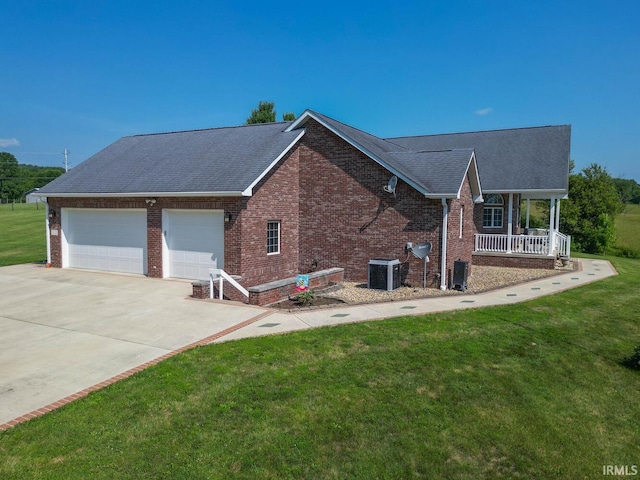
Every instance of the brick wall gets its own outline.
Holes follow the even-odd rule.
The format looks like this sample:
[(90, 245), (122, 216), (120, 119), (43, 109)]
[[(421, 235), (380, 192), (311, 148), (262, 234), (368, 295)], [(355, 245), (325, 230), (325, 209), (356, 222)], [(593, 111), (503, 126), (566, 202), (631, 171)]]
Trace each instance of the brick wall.
[[(289, 154), (282, 159), (278, 164), (254, 189), (253, 196), (247, 199), (245, 208), (242, 212), (242, 227), (240, 239), (242, 244), (241, 269), (244, 285), (255, 285), (275, 280), (294, 276), (298, 273), (299, 231), (299, 183), (298, 179), (299, 163), (298, 148), (292, 148)], [(280, 254), (267, 254), (267, 221), (280, 221)]]
[(439, 271), (440, 233), (442, 222), (442, 207), (439, 200), (428, 200), (402, 181), (398, 181), (396, 197), (383, 191), (391, 173), (311, 119), (304, 125), (307, 131), (299, 148), (300, 160), (300, 271), (338, 267), (345, 268), (345, 279), (363, 282), (367, 280), (368, 260), (374, 258), (397, 258), (404, 262), (403, 275), (407, 284), (422, 285), (423, 261), (410, 255), (407, 260), (406, 243), (433, 242), (433, 249), (430, 259), (428, 284), (432, 284), (434, 275)]
[(61, 237), (62, 239), (61, 218), (61, 209), (55, 206), (54, 199), (48, 199), (49, 207), (49, 216), (50, 238), (50, 257), (51, 267), (62, 268)]
[[(449, 207), (448, 228), (447, 235), (448, 239), (447, 246), (447, 286), (452, 278), (453, 264), (456, 260), (461, 260), (469, 262), (469, 274), (472, 269), (475, 234), (478, 233), (472, 193), (469, 176), (467, 175), (461, 189), (460, 199), (453, 199), (449, 201)], [(482, 225), (482, 220), (480, 217), (480, 229)], [(460, 226), (462, 221), (462, 237)]]

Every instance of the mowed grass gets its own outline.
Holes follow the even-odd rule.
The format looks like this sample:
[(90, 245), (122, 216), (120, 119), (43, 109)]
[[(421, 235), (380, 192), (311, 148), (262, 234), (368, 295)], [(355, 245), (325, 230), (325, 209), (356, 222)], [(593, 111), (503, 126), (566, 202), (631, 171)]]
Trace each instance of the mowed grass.
[(640, 253), (640, 205), (634, 204), (627, 204), (624, 211), (616, 218), (616, 229), (617, 239), (616, 243), (618, 247), (628, 248), (636, 252)]
[(44, 205), (28, 204), (15, 204), (12, 209), (12, 204), (0, 204), (0, 266), (4, 266), (25, 263), (46, 261), (45, 207)]
[(640, 259), (613, 259), (619, 276), (524, 304), (355, 324), (212, 345), (190, 350), (54, 412), (0, 433), (0, 478), (175, 478), (318, 479), (429, 478), (466, 479), (525, 478), (601, 478), (604, 465), (640, 465), (640, 374), (619, 364), (640, 342)]

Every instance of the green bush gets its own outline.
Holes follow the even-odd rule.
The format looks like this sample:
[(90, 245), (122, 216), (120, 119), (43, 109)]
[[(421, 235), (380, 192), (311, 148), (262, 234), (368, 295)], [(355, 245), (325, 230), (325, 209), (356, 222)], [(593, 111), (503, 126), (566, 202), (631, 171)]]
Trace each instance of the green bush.
[(301, 304), (302, 305), (312, 305), (316, 298), (315, 293), (311, 290), (306, 290), (306, 291), (298, 293), (295, 298), (297, 302)]

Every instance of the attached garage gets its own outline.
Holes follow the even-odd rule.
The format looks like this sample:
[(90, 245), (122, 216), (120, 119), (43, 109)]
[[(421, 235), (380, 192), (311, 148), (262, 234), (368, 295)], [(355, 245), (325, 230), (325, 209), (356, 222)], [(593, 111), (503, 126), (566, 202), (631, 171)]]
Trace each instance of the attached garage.
[(192, 279), (207, 279), (211, 268), (224, 268), (224, 212), (215, 210), (177, 210), (165, 209), (162, 218), (164, 241), (163, 261), (165, 277)]
[(62, 266), (67, 267), (146, 275), (148, 271), (147, 264), (147, 218), (145, 209), (87, 209), (63, 208), (61, 213), (62, 219)]

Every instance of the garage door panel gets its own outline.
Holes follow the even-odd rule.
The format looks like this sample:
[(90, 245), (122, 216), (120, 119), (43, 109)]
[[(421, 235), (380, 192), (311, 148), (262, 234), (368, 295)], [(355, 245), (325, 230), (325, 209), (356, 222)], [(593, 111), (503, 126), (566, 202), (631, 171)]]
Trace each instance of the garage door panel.
[(166, 240), (168, 252), (169, 270), (169, 276), (175, 278), (204, 279), (208, 278), (210, 268), (224, 268), (223, 254), (224, 250), (224, 224), (223, 211), (166, 211)]
[(146, 264), (147, 252), (146, 212), (134, 210), (107, 210), (91, 209), (84, 210), (66, 209), (63, 213), (64, 224), (63, 228), (68, 247), (68, 267), (112, 271), (126, 273), (147, 274)]

